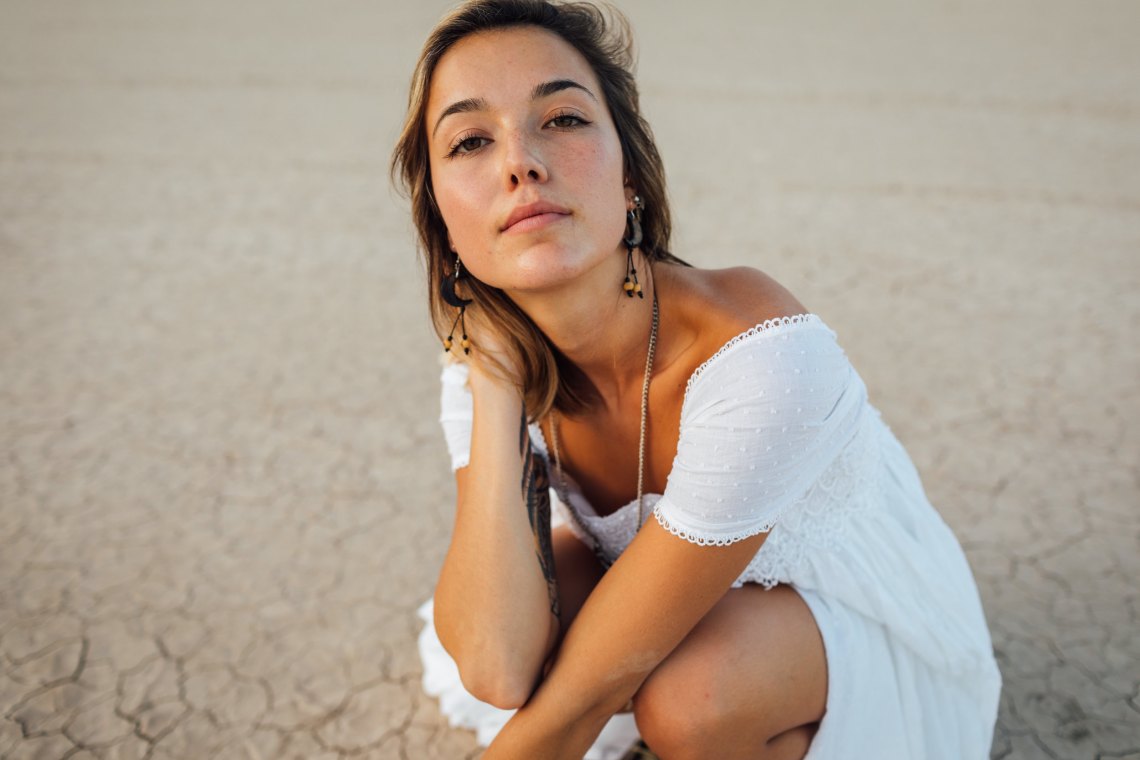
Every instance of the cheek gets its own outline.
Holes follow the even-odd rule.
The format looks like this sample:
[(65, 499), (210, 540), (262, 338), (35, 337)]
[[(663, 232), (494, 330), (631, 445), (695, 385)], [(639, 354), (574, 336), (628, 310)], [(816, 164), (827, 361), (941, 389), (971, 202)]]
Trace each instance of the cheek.
[(478, 241), (472, 239), (486, 218), (487, 203), (478, 196), (479, 184), (464, 176), (440, 176), (433, 172), (432, 176), (434, 197), (454, 245), (462, 253)]
[(596, 226), (598, 239), (605, 242), (616, 241), (621, 237), (625, 222), (625, 202), (621, 146), (614, 137), (613, 144), (605, 143), (579, 146), (569, 152), (561, 163), (571, 183), (579, 189), (580, 195), (592, 218), (597, 220)]
[(622, 156), (620, 146), (615, 137), (602, 141), (591, 141), (569, 146), (560, 163), (565, 171), (570, 171), (582, 176), (587, 176), (609, 190), (615, 183), (620, 193), (622, 182)]

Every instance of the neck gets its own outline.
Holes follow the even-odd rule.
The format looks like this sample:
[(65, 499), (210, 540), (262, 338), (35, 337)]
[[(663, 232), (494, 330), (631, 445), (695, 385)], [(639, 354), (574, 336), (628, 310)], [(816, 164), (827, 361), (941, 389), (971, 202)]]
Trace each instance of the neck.
[(631, 404), (640, 405), (652, 318), (652, 307), (657, 281), (646, 261), (636, 249), (633, 258), (645, 298), (627, 296), (622, 288), (626, 267), (626, 257), (616, 255), (609, 261), (558, 289), (540, 293), (510, 293), (511, 298), (522, 308), (564, 356), (578, 368), (593, 385), (607, 410), (622, 411)]

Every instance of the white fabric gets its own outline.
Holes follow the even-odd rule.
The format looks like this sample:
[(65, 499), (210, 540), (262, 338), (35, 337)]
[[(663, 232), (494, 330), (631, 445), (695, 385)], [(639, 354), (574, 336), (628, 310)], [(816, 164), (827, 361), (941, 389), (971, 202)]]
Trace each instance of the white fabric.
[(445, 364), (441, 377), (441, 412), (439, 417), (451, 459), (451, 466), (453, 471), (468, 465), (473, 421), (473, 404), (470, 392), (467, 387), (468, 369), (466, 364), (455, 362)]
[(734, 339), (694, 372), (688, 383), (682, 406), (679, 445), (664, 495), (653, 510), (660, 524), (679, 536), (699, 544), (728, 544), (770, 529), (783, 511), (804, 495), (857, 430), (865, 408), (865, 392), (830, 331), (795, 329), (814, 318), (809, 315), (770, 321)]
[[(829, 684), (827, 711), (808, 756), (809, 760), (855, 757), (951, 759), (988, 758), (1001, 684), (974, 579), (956, 538), (929, 502), (909, 456), (867, 399), (866, 387), (835, 340), (836, 334), (817, 315), (807, 314), (767, 321), (729, 342), (694, 373), (685, 391), (677, 455), (663, 495), (646, 494), (646, 505), (662, 526), (684, 539), (701, 545), (730, 543), (767, 530), (770, 536), (732, 587), (751, 581), (769, 588), (780, 582), (795, 587), (811, 608), (827, 649)], [(569, 477), (567, 506), (551, 491), (555, 514), (589, 544), (566, 510), (573, 510), (614, 561), (637, 533), (636, 502), (599, 517)], [(464, 367), (452, 364), (443, 370), (443, 423), (454, 468), (466, 464), (470, 439), (471, 402)], [(540, 429), (529, 428), (536, 451), (547, 453)], [(424, 657), (425, 677), (444, 666), (437, 658)]]

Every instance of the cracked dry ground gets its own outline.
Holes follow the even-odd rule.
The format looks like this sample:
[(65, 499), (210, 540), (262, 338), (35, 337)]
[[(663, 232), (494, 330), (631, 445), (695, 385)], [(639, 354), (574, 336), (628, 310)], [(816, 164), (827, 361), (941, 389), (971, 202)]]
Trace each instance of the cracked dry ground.
[[(414, 609), (430, 592), (447, 543), (453, 493), (436, 416), (436, 343), (428, 332), (405, 206), (389, 193), (384, 170), (418, 43), (444, 4), (401, 7), (351, 0), (320, 9), (294, 2), (60, 5), (14, 0), (0, 14), (0, 758), (466, 758), (478, 753), (471, 733), (452, 729), (420, 691)], [(834, 327), (885, 418), (911, 453), (934, 503), (957, 533), (975, 570), (1005, 681), (993, 758), (1140, 758), (1140, 517), (1140, 350), (1140, 144), (1138, 13), (1130, 4), (1021, 2), (913, 7), (872, 2), (814, 10), (731, 2), (706, 15), (658, 14), (649, 2), (624, 2), (640, 38), (643, 97), (666, 159), (679, 226), (675, 250), (707, 267), (747, 263), (769, 271)]]

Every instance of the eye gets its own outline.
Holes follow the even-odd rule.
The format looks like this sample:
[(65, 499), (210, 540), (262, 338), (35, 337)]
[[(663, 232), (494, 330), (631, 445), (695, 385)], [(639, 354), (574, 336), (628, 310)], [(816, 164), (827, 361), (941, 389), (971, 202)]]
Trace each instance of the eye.
[(486, 138), (476, 134), (467, 134), (459, 138), (451, 147), (447, 155), (449, 157), (470, 153), (482, 147), (484, 143), (489, 142)]
[(556, 114), (546, 123), (560, 129), (568, 129), (589, 124), (590, 122), (579, 116), (571, 112), (564, 111)]

